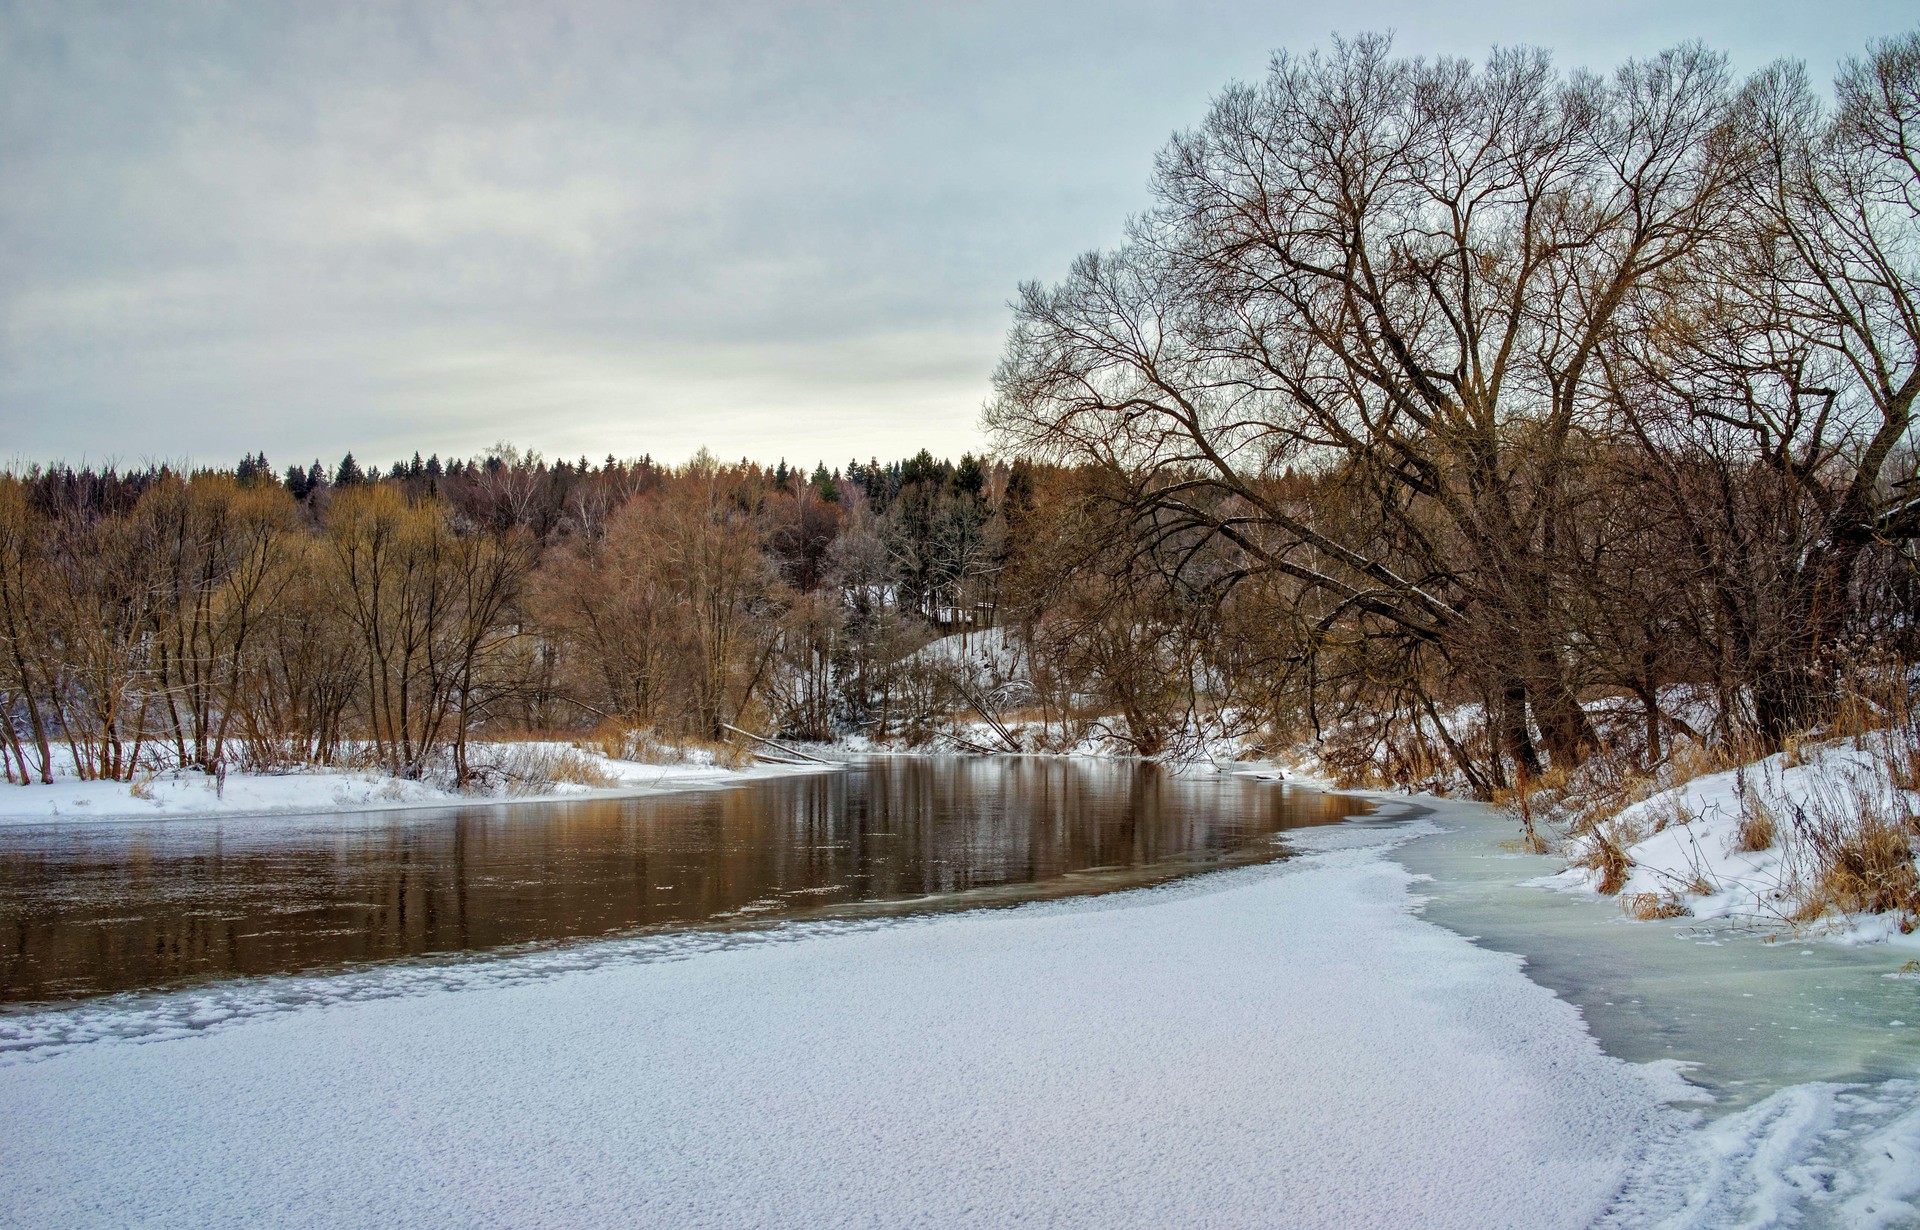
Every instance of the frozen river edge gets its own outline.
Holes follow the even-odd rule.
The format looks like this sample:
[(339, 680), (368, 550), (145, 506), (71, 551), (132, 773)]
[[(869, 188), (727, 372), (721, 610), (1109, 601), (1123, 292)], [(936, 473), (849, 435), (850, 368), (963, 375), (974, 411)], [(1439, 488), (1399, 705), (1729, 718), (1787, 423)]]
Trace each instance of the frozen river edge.
[(389, 967), (322, 979), (263, 979), (223, 993), (157, 997), (117, 1022), (107, 1006), (0, 1019), (12, 1048), (0, 1070), (1, 1225), (584, 1226), (618, 1222), (666, 1226), (1564, 1226), (1913, 1225), (1920, 1178), (1920, 1091), (1911, 1084), (1794, 1086), (1739, 1114), (1703, 1123), (1671, 1067), (1625, 1063), (1603, 1054), (1575, 1007), (1526, 978), (1519, 958), (1486, 950), (1418, 915), (1416, 877), (1388, 856), (1430, 822), (1384, 818), (1289, 836), (1302, 858), (1143, 890), (1004, 910), (866, 924), (795, 926), (749, 941), (611, 941), (444, 967)]

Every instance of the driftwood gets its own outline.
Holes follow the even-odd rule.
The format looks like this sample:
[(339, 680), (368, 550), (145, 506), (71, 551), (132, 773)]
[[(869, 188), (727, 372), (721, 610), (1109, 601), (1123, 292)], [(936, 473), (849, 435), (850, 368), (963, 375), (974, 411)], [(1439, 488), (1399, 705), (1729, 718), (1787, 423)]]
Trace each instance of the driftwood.
[(834, 762), (794, 749), (726, 723), (720, 723), (723, 728), (772, 748), (790, 757), (796, 758), (795, 763), (803, 761), (826, 765), (834, 764)]

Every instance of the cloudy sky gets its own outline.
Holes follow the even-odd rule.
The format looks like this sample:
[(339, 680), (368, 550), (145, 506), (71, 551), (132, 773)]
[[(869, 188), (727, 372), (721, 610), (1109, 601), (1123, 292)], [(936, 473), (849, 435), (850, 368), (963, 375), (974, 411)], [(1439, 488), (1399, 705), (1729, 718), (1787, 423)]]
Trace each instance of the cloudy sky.
[(1192, 0), (1182, 3), (764, 3), (754, 0), (599, 3), (85, 3), (0, 0), (0, 460), (231, 460), (262, 449), (276, 462), (474, 453), (503, 438), (554, 455), (719, 455), (806, 461), (979, 448), (978, 413), (1019, 280), (1058, 277), (1075, 252), (1111, 243), (1144, 196), (1153, 152), (1228, 80), (1258, 76), (1273, 48), (1323, 44), (1331, 33), (1391, 28), (1403, 52), (1482, 55), (1495, 42), (1544, 44), (1566, 65), (1601, 67), (1693, 37), (1730, 52), (1738, 69), (1797, 55), (1824, 80), (1840, 58), (1914, 23), (1909, 2), (1430, 3)]

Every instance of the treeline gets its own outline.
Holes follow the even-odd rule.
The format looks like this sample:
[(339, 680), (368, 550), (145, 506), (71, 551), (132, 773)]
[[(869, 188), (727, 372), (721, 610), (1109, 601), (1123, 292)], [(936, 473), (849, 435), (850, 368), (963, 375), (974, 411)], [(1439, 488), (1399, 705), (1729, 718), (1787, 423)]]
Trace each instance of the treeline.
[(1915, 661), (1914, 539), (1920, 528), (1913, 416), (1920, 366), (1920, 36), (1910, 33), (1844, 65), (1829, 102), (1789, 63), (1736, 81), (1721, 56), (1692, 44), (1602, 75), (1557, 70), (1542, 51), (1499, 50), (1484, 63), (1400, 57), (1378, 36), (1337, 43), (1329, 53), (1278, 55), (1264, 81), (1232, 87), (1156, 160), (1153, 203), (1118, 250), (1086, 254), (1060, 284), (1024, 286), (988, 418), (1001, 449), (1103, 474), (1106, 573), (1149, 643), (1201, 606), (1250, 631), (1246, 659), (1293, 728), (1349, 734), (1410, 725), (1481, 793), (1580, 763), (1619, 736), (1595, 724), (1595, 703), (1614, 696), (1643, 712), (1635, 754), (1657, 760), (1674, 732), (1778, 742), (1829, 717), (1848, 669), (1870, 654)]
[[(480, 459), (274, 468), (258, 455), (223, 473), (40, 471), (0, 478), (0, 700), (9, 775), (44, 778), (59, 743), (82, 773), (125, 777), (156, 748), (175, 764), (304, 764), (371, 747), (394, 773), (472, 775), (471, 735), (627, 726), (709, 738), (740, 724), (811, 740), (846, 734), (997, 749), (1064, 747), (1091, 737), (1145, 755), (1194, 750), (1219, 733), (1280, 745), (1308, 739), (1409, 781), (1444, 772), (1483, 795), (1578, 766), (1600, 750), (1657, 762), (1676, 735), (1774, 745), (1829, 720), (1863, 661), (1905, 680), (1920, 657), (1915, 403), (1920, 379), (1920, 36), (1905, 35), (1844, 66), (1829, 103), (1789, 64), (1735, 81), (1720, 56), (1692, 45), (1600, 75), (1559, 72), (1539, 51), (1501, 50), (1483, 64), (1398, 58), (1379, 37), (1276, 60), (1263, 82), (1231, 88), (1157, 160), (1153, 200), (1120, 249), (1083, 256), (1059, 285), (1023, 287), (987, 419), (1003, 462), (912, 460), (800, 472), (741, 463), (550, 462), (503, 447)], [(927, 643), (962, 630), (983, 634), (964, 656)]]
[(919, 457), (808, 473), (700, 458), (678, 469), (651, 462), (555, 463), (504, 446), (468, 463), (406, 462), (376, 476), (353, 462), (276, 472), (258, 455), (227, 471), (40, 469), (0, 476), (0, 736), (10, 780), (49, 780), (62, 756), (84, 777), (128, 778), (157, 764), (267, 769), (373, 755), (397, 776), (444, 772), (463, 784), (477, 771), (466, 753), (474, 732), (575, 731), (606, 723), (708, 739), (745, 720), (815, 740), (856, 728), (883, 736), (907, 722), (922, 730), (933, 715), (902, 701), (901, 661), (940, 631), (994, 623), (1007, 553), (1007, 509), (1029, 485), (1025, 470)]

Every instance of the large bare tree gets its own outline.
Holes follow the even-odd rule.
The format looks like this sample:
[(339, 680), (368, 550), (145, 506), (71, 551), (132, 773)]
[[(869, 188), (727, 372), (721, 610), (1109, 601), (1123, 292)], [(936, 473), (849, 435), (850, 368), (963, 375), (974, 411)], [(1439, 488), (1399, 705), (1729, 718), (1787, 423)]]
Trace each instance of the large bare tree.
[[(1227, 89), (1199, 129), (1175, 138), (1157, 161), (1153, 210), (1135, 222), (1121, 250), (1082, 257), (1058, 286), (1024, 286), (987, 419), (1003, 448), (1119, 467), (1135, 475), (1141, 524), (1191, 543), (1230, 542), (1246, 574), (1281, 573), (1324, 610), (1323, 622), (1364, 619), (1435, 653), (1496, 701), (1504, 749), (1524, 773), (1540, 771), (1529, 715), (1556, 763), (1577, 763), (1592, 743), (1559, 587), (1574, 462), (1615, 412), (1597, 358), (1657, 295), (1736, 212), (1747, 147), (1731, 137), (1729, 80), (1721, 57), (1691, 45), (1624, 66), (1610, 78), (1556, 71), (1540, 51), (1497, 51), (1483, 64), (1395, 57), (1386, 38), (1366, 36), (1311, 56), (1278, 55), (1263, 82)], [(1294, 468), (1336, 472), (1368, 496), (1369, 516), (1333, 524), (1313, 507), (1277, 497), (1278, 479)]]
[[(1819, 99), (1800, 64), (1777, 63), (1748, 81), (1737, 102), (1737, 128), (1748, 148), (1737, 211), (1697, 276), (1664, 301), (1613, 370), (1622, 410), (1667, 478), (1652, 488), (1686, 530), (1679, 538), (1718, 596), (1721, 653), (1738, 667), (1749, 720), (1768, 738), (1817, 719), (1831, 689), (1831, 654), (1846, 624), (1861, 557), (1879, 541), (1912, 539), (1920, 529), (1912, 443), (1915, 398), (1920, 395), (1920, 33), (1878, 43), (1841, 69), (1832, 106)], [(1723, 474), (1718, 498), (1678, 497), (1699, 485), (1681, 474), (1682, 466)]]

